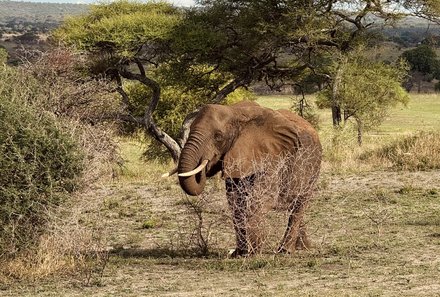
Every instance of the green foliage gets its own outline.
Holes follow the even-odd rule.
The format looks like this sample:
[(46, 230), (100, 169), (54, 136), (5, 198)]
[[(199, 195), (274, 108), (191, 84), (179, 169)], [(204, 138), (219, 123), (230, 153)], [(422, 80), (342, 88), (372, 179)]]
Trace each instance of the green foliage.
[(406, 75), (407, 67), (404, 62), (394, 66), (379, 62), (372, 61), (363, 56), (361, 52), (356, 51), (341, 59), (334, 72), (339, 71), (341, 76), (337, 88), (337, 94), (333, 88), (329, 88), (319, 93), (317, 103), (320, 108), (326, 108), (331, 107), (334, 99), (344, 112), (344, 119), (347, 120), (354, 118), (358, 126), (362, 124), (362, 130), (368, 130), (378, 125), (384, 120), (390, 109), (398, 103), (406, 104), (410, 98), (401, 85)]
[(238, 88), (233, 92), (228, 95), (224, 103), (224, 104), (229, 105), (230, 105), (243, 101), (254, 101), (258, 98), (257, 97), (253, 92), (247, 89), (243, 88)]
[(406, 60), (411, 67), (411, 70), (420, 72), (426, 75), (430, 74), (430, 75), (435, 77), (440, 78), (440, 62), (435, 51), (431, 46), (427, 45), (421, 45), (416, 48), (411, 50), (406, 51), (402, 54), (402, 58)]
[[(182, 123), (186, 115), (197, 108), (198, 105), (202, 103), (199, 98), (190, 93), (186, 93), (179, 89), (170, 86), (162, 88), (161, 100), (156, 110), (153, 115), (157, 124), (169, 134), (173, 137), (177, 137)], [(129, 97), (130, 104), (130, 114), (137, 116), (143, 116), (146, 108), (150, 102), (152, 96), (151, 90), (139, 82), (125, 81), (124, 84), (124, 88)], [(125, 131), (131, 133), (136, 131), (125, 126)]]
[(84, 50), (104, 49), (109, 52), (113, 52), (123, 57), (131, 58), (135, 56), (139, 51), (140, 46), (163, 40), (167, 40), (173, 27), (179, 23), (180, 18), (179, 11), (168, 3), (162, 2), (152, 2), (144, 3), (133, 1), (122, 0), (104, 4), (92, 5), (90, 12), (82, 17), (73, 17), (66, 20), (61, 27), (53, 33), (54, 38), (68, 44)]
[(0, 67), (0, 140), (0, 224), (2, 228), (0, 232), (0, 255), (13, 254), (19, 250), (28, 247), (38, 236), (47, 219), (48, 210), (51, 206), (59, 204), (62, 199), (62, 193), (73, 191), (77, 185), (78, 179), (84, 167), (83, 156), (78, 146), (69, 133), (63, 132), (64, 127), (53, 116), (35, 109), (28, 102), (38, 90), (28, 76), (25, 80), (29, 83), (25, 89), (21, 83), (19, 72), (4, 66)]
[(148, 219), (142, 222), (142, 229), (151, 229), (155, 227), (156, 227), (157, 224), (155, 220), (151, 219)]
[[(295, 1), (285, 2), (283, 6), (277, 2), (267, 0), (259, 1), (238, 1), (223, 0), (219, 1), (202, 1), (203, 9), (194, 9), (188, 13), (185, 21), (175, 28), (174, 39), (174, 46), (180, 52), (192, 57), (191, 63), (205, 64), (216, 66), (219, 71), (229, 73), (235, 76), (242, 76), (258, 63), (269, 59), (272, 55), (278, 59), (288, 46), (290, 41), (295, 42), (305, 35), (310, 35), (312, 44), (315, 39), (319, 39), (319, 30), (323, 25), (322, 20), (317, 20), (315, 16), (315, 10), (302, 1)], [(299, 46), (291, 57), (295, 61), (301, 54), (301, 50)], [(318, 5), (316, 9), (321, 9)], [(287, 63), (283, 61), (283, 66)]]

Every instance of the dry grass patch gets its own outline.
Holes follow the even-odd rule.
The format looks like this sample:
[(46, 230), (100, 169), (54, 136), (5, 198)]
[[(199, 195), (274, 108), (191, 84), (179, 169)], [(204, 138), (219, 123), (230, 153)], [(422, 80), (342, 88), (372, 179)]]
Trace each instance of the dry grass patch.
[(419, 132), (394, 141), (384, 147), (367, 152), (360, 155), (361, 160), (373, 163), (381, 167), (390, 167), (399, 170), (407, 170), (412, 171), (425, 170), (440, 169), (440, 132), (433, 132)]
[[(168, 197), (166, 193), (145, 192), (144, 198), (152, 203), (140, 205), (146, 212), (153, 212), (160, 218), (159, 207), (169, 216), (173, 225), (159, 224), (150, 229), (141, 229), (140, 224), (135, 228), (128, 226), (124, 217), (114, 216), (107, 218), (114, 229), (104, 228), (104, 232), (110, 232), (116, 235), (122, 232), (140, 232), (146, 240), (136, 248), (122, 248), (111, 256), (99, 286), (82, 286), (72, 279), (48, 279), (44, 282), (12, 288), (6, 294), (12, 296), (47, 296), (57, 294), (64, 296), (171, 296), (301, 296), (434, 296), (438, 290), (438, 280), (440, 276), (438, 255), (439, 221), (440, 209), (438, 204), (439, 192), (437, 188), (426, 187), (413, 177), (419, 173), (405, 172), (389, 176), (384, 172), (370, 172), (368, 176), (357, 176), (360, 184), (367, 185), (373, 179), (379, 183), (374, 187), (357, 188), (351, 178), (339, 176), (339, 182), (331, 184), (314, 199), (307, 217), (307, 224), (313, 245), (312, 250), (296, 252), (292, 255), (274, 255), (270, 251), (249, 258), (227, 259), (227, 249), (234, 246), (231, 219), (226, 215), (218, 222), (220, 207), (227, 210), (227, 204), (223, 193), (213, 190), (205, 201), (190, 201), (203, 209), (203, 232), (210, 230), (208, 246), (217, 252), (202, 256), (195, 253), (189, 253), (173, 235), (180, 231), (182, 238), (194, 238), (192, 232), (199, 222), (192, 212), (182, 211), (186, 197), (178, 194)], [(101, 199), (114, 199), (117, 192), (101, 192)], [(403, 174), (415, 184), (406, 184), (399, 182)], [(432, 174), (424, 171), (420, 179), (430, 178)], [(115, 209), (101, 209), (103, 216)], [(88, 210), (98, 206), (82, 205)], [(170, 246), (170, 240), (174, 238), (174, 245)], [(284, 228), (285, 221), (277, 227)], [(345, 185), (345, 190), (341, 190), (341, 185)], [(130, 217), (133, 221), (138, 217)]]
[(33, 282), (45, 279), (67, 276), (81, 285), (99, 284), (101, 278), (110, 256), (105, 245), (106, 241), (105, 235), (102, 231), (102, 225), (99, 221), (92, 225), (85, 225), (82, 217), (85, 210), (96, 208), (96, 200), (89, 201), (86, 192), (74, 197), (62, 206), (48, 210), (48, 223), (44, 231), (33, 248), (24, 250), (17, 254), (14, 258), (2, 260), (0, 268), (0, 284), (8, 286), (22, 282), (29, 281)]

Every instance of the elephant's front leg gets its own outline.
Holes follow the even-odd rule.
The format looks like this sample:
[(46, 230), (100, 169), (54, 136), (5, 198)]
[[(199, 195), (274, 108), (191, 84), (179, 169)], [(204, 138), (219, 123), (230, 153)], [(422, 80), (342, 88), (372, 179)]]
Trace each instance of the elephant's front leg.
[(247, 205), (246, 200), (246, 196), (241, 192), (239, 179), (231, 179), (229, 177), (226, 181), (226, 190), (228, 203), (230, 208), (232, 212), (232, 218), (236, 236), (236, 248), (230, 257), (237, 257), (249, 254), (248, 253), (247, 241), (246, 228), (246, 211)]

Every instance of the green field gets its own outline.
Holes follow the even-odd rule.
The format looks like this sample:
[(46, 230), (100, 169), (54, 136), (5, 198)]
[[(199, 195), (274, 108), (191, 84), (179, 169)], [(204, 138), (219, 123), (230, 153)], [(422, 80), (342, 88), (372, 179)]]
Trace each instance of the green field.
[[(440, 130), (440, 94), (411, 94), (409, 103), (406, 107), (402, 105), (398, 105), (392, 109), (389, 116), (378, 129), (371, 134), (383, 134), (406, 133), (427, 130)], [(261, 105), (275, 109), (287, 109), (291, 108), (298, 96), (260, 96), (257, 101)], [(331, 114), (329, 110), (317, 110), (324, 127), (331, 127)], [(308, 96), (307, 100), (312, 103), (314, 102), (314, 96)]]

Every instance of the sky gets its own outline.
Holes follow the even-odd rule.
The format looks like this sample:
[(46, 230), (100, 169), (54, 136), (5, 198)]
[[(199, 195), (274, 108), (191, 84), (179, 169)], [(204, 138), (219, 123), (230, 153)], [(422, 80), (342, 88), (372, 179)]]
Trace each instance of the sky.
[[(56, 3), (77, 3), (86, 4), (95, 3), (99, 1), (100, 0), (13, 0), (11, 1), (31, 2), (37, 2)], [(176, 5), (181, 6), (190, 6), (194, 5), (194, 0), (166, 0), (173, 3)]]

